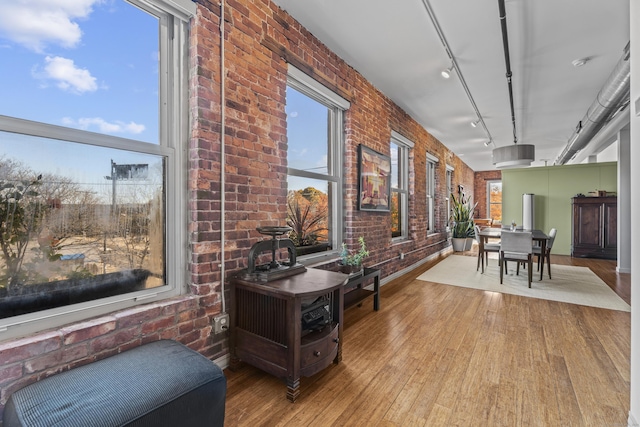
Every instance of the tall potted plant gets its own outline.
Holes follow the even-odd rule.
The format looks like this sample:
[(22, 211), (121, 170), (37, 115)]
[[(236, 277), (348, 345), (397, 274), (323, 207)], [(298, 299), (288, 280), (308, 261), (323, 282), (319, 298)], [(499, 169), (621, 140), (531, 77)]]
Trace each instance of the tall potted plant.
[(474, 223), (473, 219), (474, 211), (477, 203), (473, 204), (461, 191), (458, 200), (452, 192), (451, 195), (451, 206), (450, 221), (452, 229), (452, 243), (454, 251), (462, 251), (471, 249), (474, 235)]

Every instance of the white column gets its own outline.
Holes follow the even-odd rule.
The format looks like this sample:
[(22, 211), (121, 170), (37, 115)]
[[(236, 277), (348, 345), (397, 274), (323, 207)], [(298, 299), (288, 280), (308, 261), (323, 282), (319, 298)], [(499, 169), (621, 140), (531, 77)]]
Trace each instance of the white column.
[(617, 271), (620, 273), (631, 273), (631, 236), (629, 232), (631, 228), (631, 191), (630, 172), (631, 168), (630, 149), (630, 126), (626, 126), (618, 132), (618, 171), (617, 200), (618, 204), (617, 217)]
[[(630, 91), (631, 111), (630, 123), (631, 127), (630, 162), (636, 166), (630, 170), (631, 212), (631, 218), (640, 218), (640, 166), (640, 114), (640, 1), (629, 1), (630, 9), (631, 87)], [(629, 426), (640, 424), (640, 269), (632, 267), (631, 278), (631, 347), (630, 362), (631, 366), (630, 379), (630, 401)], [(640, 225), (637, 220), (631, 223), (631, 265), (640, 266)]]

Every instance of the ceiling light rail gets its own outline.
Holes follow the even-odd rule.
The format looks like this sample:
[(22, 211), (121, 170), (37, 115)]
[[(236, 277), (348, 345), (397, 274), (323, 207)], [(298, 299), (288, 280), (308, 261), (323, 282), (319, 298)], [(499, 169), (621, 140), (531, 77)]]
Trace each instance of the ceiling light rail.
[(443, 77), (448, 78), (444, 75), (445, 71), (449, 70), (449, 77), (451, 70), (455, 70), (459, 78), (461, 84), (478, 118), (479, 122), (482, 126), (490, 142), (494, 141), (493, 140), (492, 136), (487, 127), (478, 108), (462, 74), (455, 58), (452, 53), (444, 34), (429, 2), (429, 0), (421, 0), (430, 19), (447, 54), (452, 62), (451, 67), (441, 73)]

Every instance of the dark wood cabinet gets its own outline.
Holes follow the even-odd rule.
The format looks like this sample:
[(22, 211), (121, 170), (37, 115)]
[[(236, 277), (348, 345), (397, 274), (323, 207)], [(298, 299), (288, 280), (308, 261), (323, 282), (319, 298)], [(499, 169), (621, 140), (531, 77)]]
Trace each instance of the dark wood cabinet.
[(349, 277), (345, 274), (311, 268), (306, 272), (270, 282), (253, 282), (236, 277), (231, 280), (231, 368), (236, 369), (238, 362), (243, 361), (284, 380), (287, 386), (287, 398), (293, 403), (300, 393), (300, 378), (311, 376), (330, 365), (341, 361), (343, 320), (344, 287)]
[(573, 210), (572, 227), (572, 257), (589, 257), (596, 258), (617, 259), (617, 197), (607, 196), (609, 197), (576, 197), (572, 199)]

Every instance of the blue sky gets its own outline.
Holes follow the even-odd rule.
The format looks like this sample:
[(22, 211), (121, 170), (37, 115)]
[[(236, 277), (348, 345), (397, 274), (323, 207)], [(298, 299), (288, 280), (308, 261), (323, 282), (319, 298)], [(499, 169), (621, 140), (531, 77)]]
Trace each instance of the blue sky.
[[(0, 115), (36, 121), (158, 144), (158, 19), (122, 0), (1, 0), (0, 6)], [(71, 177), (82, 182), (104, 183), (104, 176), (109, 175), (111, 157), (117, 164), (140, 163), (142, 156), (116, 150), (47, 141), (42, 139), (0, 133), (0, 154), (27, 164), (36, 172), (49, 172)]]
[[(288, 161), (289, 167), (306, 171), (324, 174), (328, 174), (327, 163), (328, 137), (327, 132), (327, 107), (289, 87), (287, 87), (287, 102), (286, 111), (287, 115)], [(300, 189), (311, 186), (327, 193), (327, 186), (326, 181), (322, 182), (298, 177), (289, 177), (288, 182), (289, 189)]]

